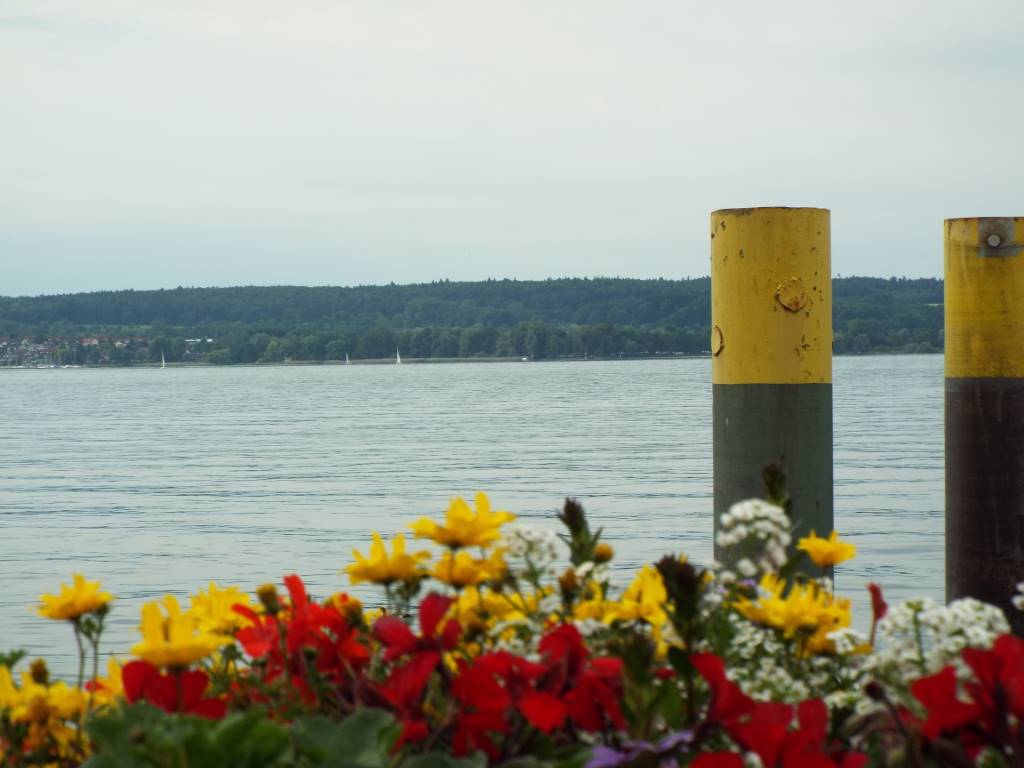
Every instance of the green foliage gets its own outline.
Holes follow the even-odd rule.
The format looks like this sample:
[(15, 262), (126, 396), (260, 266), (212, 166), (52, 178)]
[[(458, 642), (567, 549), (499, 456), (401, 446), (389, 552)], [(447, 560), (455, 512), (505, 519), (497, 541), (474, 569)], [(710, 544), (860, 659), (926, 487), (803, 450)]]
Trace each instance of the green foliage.
[(9, 669), (13, 669), (15, 665), (27, 655), (27, 651), (23, 649), (14, 649), (4, 652), (0, 652), (0, 666), (4, 666)]
[[(402, 758), (392, 753), (402, 728), (391, 715), (383, 710), (363, 708), (341, 722), (320, 716), (297, 719), (290, 727), (266, 719), (264, 711), (258, 709), (234, 713), (219, 722), (188, 715), (170, 715), (146, 703), (126, 706), (93, 716), (88, 722), (87, 731), (93, 743), (94, 755), (84, 764), (86, 768), (257, 768), (274, 766), (302, 768), (482, 768), (487, 764), (482, 755), (459, 759), (435, 751)], [(559, 768), (575, 768), (580, 763), (560, 761), (524, 764)]]
[(297, 751), (305, 757), (308, 765), (330, 768), (384, 768), (390, 764), (389, 752), (401, 732), (401, 728), (390, 714), (381, 710), (367, 708), (359, 710), (340, 724), (326, 717), (311, 717), (300, 720), (294, 727), (294, 738)]
[(186, 715), (169, 715), (147, 704), (134, 704), (90, 719), (86, 729), (94, 744), (95, 754), (84, 764), (88, 768), (256, 768), (260, 766), (295, 765), (287, 760), (289, 751), (289, 735), (284, 728), (265, 719), (262, 710), (253, 710), (232, 714), (219, 722)]
[[(587, 279), (571, 278), (541, 281), (490, 280), (478, 282), (348, 287), (293, 287), (184, 288), (154, 291), (125, 291), (38, 297), (0, 297), (0, 365), (25, 363), (22, 339), (37, 340), (34, 361), (73, 364), (123, 364), (137, 362), (205, 362), (216, 364), (298, 361), (393, 358), (397, 348), (405, 358), (451, 358), (524, 357), (535, 359), (642, 357), (707, 353), (710, 322), (710, 282), (708, 278), (679, 280)], [(834, 350), (838, 355), (890, 352), (940, 352), (943, 347), (943, 281), (853, 277), (833, 279)]]

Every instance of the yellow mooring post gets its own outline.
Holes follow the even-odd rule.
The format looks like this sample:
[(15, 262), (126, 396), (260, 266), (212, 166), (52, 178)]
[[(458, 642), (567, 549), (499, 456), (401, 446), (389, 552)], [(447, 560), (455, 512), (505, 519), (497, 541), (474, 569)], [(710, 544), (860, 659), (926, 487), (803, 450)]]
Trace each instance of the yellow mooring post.
[(945, 386), (946, 452), (946, 596), (948, 600), (969, 596), (1003, 607), (1017, 633), (1024, 632), (1022, 613), (1010, 607), (1016, 584), (1024, 579), (1024, 217), (950, 219), (945, 221)]
[[(833, 529), (832, 364), (832, 304), (830, 258), (830, 212), (822, 208), (751, 208), (714, 211), (711, 215), (711, 238), (714, 527), (717, 539), (720, 517), (737, 500), (764, 496), (762, 468), (769, 463), (781, 463), (786, 473), (796, 539), (814, 530), (824, 537)], [(727, 556), (716, 543), (715, 558), (728, 563)]]

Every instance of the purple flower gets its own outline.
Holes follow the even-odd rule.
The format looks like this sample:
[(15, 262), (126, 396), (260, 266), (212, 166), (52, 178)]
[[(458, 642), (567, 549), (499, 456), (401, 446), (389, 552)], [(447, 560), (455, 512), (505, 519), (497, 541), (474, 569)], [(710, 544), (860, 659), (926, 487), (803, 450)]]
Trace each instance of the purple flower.
[(590, 760), (586, 764), (585, 768), (626, 768), (641, 757), (657, 758), (659, 768), (678, 768), (678, 763), (674, 756), (680, 748), (687, 746), (693, 741), (693, 731), (678, 731), (667, 735), (654, 744), (648, 742), (628, 741), (623, 744), (624, 750), (619, 750), (605, 746), (598, 746), (592, 752)]

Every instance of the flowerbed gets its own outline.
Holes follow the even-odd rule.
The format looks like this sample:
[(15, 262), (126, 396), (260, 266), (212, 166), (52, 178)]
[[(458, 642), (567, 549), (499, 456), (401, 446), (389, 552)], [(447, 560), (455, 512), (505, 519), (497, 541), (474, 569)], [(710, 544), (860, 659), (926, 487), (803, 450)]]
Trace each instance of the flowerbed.
[(613, 550), (589, 524), (580, 505), (570, 500), (559, 515), (564, 534), (519, 525), (480, 493), (473, 506), (455, 498), (442, 521), (422, 519), (410, 526), (415, 538), (433, 542), (435, 551), (413, 549), (401, 533), (387, 546), (380, 536), (346, 568), (351, 583), (371, 582), (382, 589), (382, 607), (369, 609), (344, 592), (316, 601), (296, 574), (250, 594), (212, 583), (183, 606), (172, 596), (144, 605), (133, 657), (99, 668), (102, 627), (114, 597), (81, 576), (39, 602), (41, 616), (67, 622), (81, 659), (76, 683), (52, 682), (42, 659), (23, 666), (21, 652), (0, 654), (0, 766), (177, 766), (570, 766), (594, 768), (659, 766), (818, 766), (1022, 764), (1024, 753), (1024, 641), (1011, 635), (1001, 611), (969, 599), (942, 606), (921, 599), (890, 608), (873, 584), (870, 636), (851, 630), (850, 602), (834, 595), (827, 576), (812, 577), (854, 556), (854, 547), (833, 535), (791, 541), (785, 496), (738, 503), (722, 518), (719, 537), (734, 567), (701, 568), (674, 554), (645, 566), (620, 590), (613, 585)]

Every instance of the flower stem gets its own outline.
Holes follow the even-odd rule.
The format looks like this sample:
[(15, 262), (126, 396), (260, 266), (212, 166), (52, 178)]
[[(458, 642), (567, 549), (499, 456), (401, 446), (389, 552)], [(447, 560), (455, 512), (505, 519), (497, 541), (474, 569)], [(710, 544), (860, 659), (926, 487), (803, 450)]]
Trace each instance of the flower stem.
[(86, 654), (82, 639), (81, 629), (77, 618), (73, 623), (74, 634), (78, 650), (78, 656), (79, 662), (77, 680), (77, 688), (81, 689), (84, 681), (85, 663), (85, 656)]

